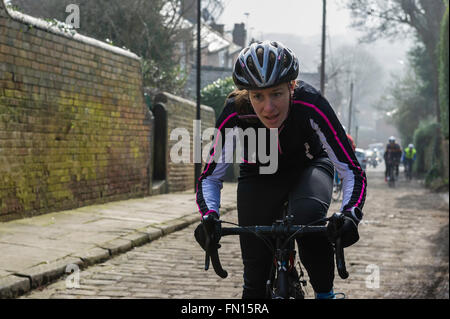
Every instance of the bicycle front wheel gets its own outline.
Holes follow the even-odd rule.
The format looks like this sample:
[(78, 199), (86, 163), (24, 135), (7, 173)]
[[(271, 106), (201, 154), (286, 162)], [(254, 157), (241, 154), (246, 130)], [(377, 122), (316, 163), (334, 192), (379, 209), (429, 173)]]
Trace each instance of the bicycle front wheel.
[(390, 165), (390, 167), (388, 173), (389, 173), (388, 176), (388, 183), (389, 187), (394, 188), (395, 186), (395, 174), (393, 165)]
[(276, 298), (281, 299), (285, 299), (289, 298), (289, 280), (287, 271), (278, 271), (276, 282), (275, 293)]

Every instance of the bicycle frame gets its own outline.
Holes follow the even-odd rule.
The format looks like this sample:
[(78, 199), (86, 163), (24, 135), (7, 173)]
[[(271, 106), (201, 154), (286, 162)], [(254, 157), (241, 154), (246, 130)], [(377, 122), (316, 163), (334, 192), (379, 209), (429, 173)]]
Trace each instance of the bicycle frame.
[(335, 169), (335, 172), (333, 184), (333, 188), (332, 197), (333, 201), (339, 201), (341, 197), (342, 189), (342, 180), (343, 179), (339, 178), (337, 171)]
[(388, 165), (387, 169), (388, 185), (390, 187), (395, 187), (395, 179), (396, 181), (395, 172), (395, 164), (393, 163), (389, 163), (391, 164), (386, 164)]
[(412, 179), (412, 163), (408, 160), (406, 160), (404, 164), (405, 172), (405, 176), (408, 181)]
[[(291, 297), (295, 299), (304, 299), (304, 293), (300, 284), (301, 282), (295, 267), (295, 259), (296, 255), (295, 244), (295, 238), (277, 237), (276, 240), (274, 259), (269, 279), (267, 282), (267, 297), (274, 299), (286, 299)], [(290, 224), (289, 217), (285, 217), (287, 222)], [(292, 283), (288, 282), (290, 278), (295, 282)], [(303, 285), (306, 286), (306, 281), (302, 281)], [(276, 275), (274, 274), (274, 270), (276, 270)]]

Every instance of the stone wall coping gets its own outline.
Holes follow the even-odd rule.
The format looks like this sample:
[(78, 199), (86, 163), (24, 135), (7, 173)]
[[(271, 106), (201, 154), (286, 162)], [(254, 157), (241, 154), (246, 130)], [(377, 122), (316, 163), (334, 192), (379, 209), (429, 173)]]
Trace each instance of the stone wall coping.
[[(167, 92), (161, 92), (156, 95), (154, 100), (156, 105), (156, 103), (167, 103), (169, 99), (174, 100), (181, 103), (188, 104), (195, 108), (197, 104), (193, 101), (180, 97), (177, 96)], [(205, 111), (212, 112), (214, 113), (214, 109), (212, 107), (205, 105), (201, 104), (201, 109)]]
[[(71, 39), (93, 46), (98, 47), (116, 54), (122, 55), (133, 59), (140, 60), (140, 58), (136, 54), (126, 50), (109, 44), (93, 38), (82, 35), (76, 32), (75, 29), (70, 29), (66, 31), (62, 30), (56, 26), (51, 23), (39, 18), (33, 17), (23, 13), (9, 9), (4, 2), (6, 0), (0, 0), (0, 13), (3, 11), (13, 20), (27, 25), (31, 25), (44, 31), (50, 32)], [(62, 24), (66, 27), (68, 25)]]

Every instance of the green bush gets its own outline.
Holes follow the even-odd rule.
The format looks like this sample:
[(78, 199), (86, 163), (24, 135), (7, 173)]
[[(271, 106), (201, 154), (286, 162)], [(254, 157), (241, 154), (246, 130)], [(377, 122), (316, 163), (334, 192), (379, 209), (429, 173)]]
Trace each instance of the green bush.
[(414, 168), (417, 173), (426, 173), (432, 170), (433, 166), (435, 165), (439, 150), (439, 146), (438, 144), (440, 140), (438, 134), (437, 136), (437, 131), (439, 127), (438, 123), (432, 120), (425, 120), (420, 123), (418, 128), (414, 131), (414, 144), (417, 151), (417, 157), (416, 162)]
[(219, 79), (203, 88), (201, 91), (201, 100), (202, 104), (207, 105), (212, 107), (215, 111), (216, 119), (219, 116), (223, 109), (226, 97), (236, 88), (232, 79), (232, 77), (228, 77), (224, 79)]
[(440, 178), (441, 176), (439, 166), (436, 164), (435, 163), (427, 173), (425, 179), (425, 185), (428, 187), (430, 187), (436, 179)]
[(449, 138), (449, 71), (449, 8), (447, 3), (447, 7), (442, 21), (441, 28), (439, 48), (439, 94), (441, 113), (441, 128), (443, 136), (447, 139)]

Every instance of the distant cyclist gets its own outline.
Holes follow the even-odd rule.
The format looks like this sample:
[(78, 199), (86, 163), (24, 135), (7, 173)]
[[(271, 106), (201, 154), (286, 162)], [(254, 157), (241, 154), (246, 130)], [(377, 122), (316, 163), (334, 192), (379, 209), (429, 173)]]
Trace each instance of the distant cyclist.
[(400, 146), (396, 141), (394, 136), (390, 136), (392, 137), (389, 137), (387, 146), (384, 154), (384, 158), (386, 166), (385, 173), (385, 181), (387, 181), (388, 173), (388, 167), (393, 166), (396, 177), (398, 177), (399, 171), (399, 165), (402, 155), (402, 150)]
[[(347, 134), (346, 134), (349, 141), (352, 147), (353, 151), (355, 151), (356, 147), (356, 145), (353, 138), (352, 137), (348, 132)], [(345, 131), (345, 126), (344, 129)]]
[(409, 144), (407, 148), (405, 148), (403, 152), (402, 161), (403, 163), (408, 177), (411, 178), (413, 164), (416, 159), (416, 154), (417, 152), (413, 144)]
[[(268, 141), (269, 129), (275, 129), (278, 134), (277, 146), (278, 166), (276, 172), (271, 174), (262, 174), (260, 169), (267, 165), (260, 154), (251, 153), (248, 139), (241, 140), (244, 150), (237, 190), (237, 212), (240, 226), (271, 225), (281, 217), (284, 203), (289, 200), (288, 212), (294, 216), (294, 223), (303, 225), (325, 217), (331, 201), (334, 167), (338, 169), (343, 179), (343, 200), (341, 210), (346, 217), (342, 232), (343, 246), (349, 246), (357, 242), (359, 238), (357, 226), (361, 219), (367, 188), (366, 176), (333, 109), (325, 98), (315, 89), (303, 81), (296, 81), (299, 71), (298, 59), (292, 51), (279, 42), (266, 41), (253, 43), (241, 51), (234, 66), (233, 79), (237, 89), (228, 96), (223, 110), (216, 123), (216, 127), (220, 132), (215, 138), (209, 159), (197, 184), (196, 201), (203, 220), (194, 233), (197, 240), (204, 249), (207, 236), (213, 241), (218, 237), (206, 231), (208, 222), (214, 225), (219, 218), (220, 196), (224, 174), (228, 165), (225, 161), (218, 162), (214, 159), (233, 153), (226, 138), (235, 129), (253, 129), (258, 141), (263, 138)], [(311, 237), (299, 238), (299, 256), (307, 271), (317, 298), (333, 298), (334, 266), (334, 255), (333, 246), (326, 237)], [(263, 242), (251, 234), (241, 234), (240, 239), (244, 270), (243, 298), (264, 298), (266, 294), (266, 284), (273, 262), (272, 255)]]

